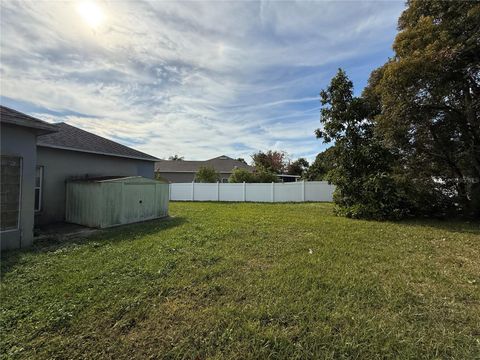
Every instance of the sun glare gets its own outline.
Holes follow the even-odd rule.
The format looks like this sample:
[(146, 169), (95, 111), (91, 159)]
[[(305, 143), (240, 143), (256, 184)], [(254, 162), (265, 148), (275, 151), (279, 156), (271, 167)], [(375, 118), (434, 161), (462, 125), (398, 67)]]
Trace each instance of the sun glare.
[(94, 29), (101, 25), (104, 21), (105, 17), (102, 10), (95, 2), (89, 1), (82, 1), (77, 6), (77, 11), (84, 21), (90, 28)]

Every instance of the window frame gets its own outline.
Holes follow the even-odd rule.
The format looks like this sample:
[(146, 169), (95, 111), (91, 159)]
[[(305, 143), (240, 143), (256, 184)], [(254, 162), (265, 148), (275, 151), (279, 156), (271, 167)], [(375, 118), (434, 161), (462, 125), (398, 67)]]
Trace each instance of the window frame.
[[(34, 211), (37, 213), (41, 211), (42, 211), (43, 190), (43, 186), (44, 166), (42, 165), (37, 165), (36, 168), (35, 176), (34, 197)], [(36, 195), (36, 191), (39, 190), (38, 209), (35, 205)], [(40, 170), (40, 174), (39, 176), (40, 180), (39, 182), (39, 186), (36, 185), (37, 176), (37, 172), (38, 168)]]
[(3, 230), (0, 227), (0, 233), (6, 233), (10, 232), (19, 231), (21, 228), (21, 223), (22, 205), (22, 201), (23, 179), (23, 157), (19, 156), (11, 155), (3, 155), (1, 156), (17, 158), (19, 159), (19, 194), (18, 207), (17, 224), (16, 228), (12, 228)]

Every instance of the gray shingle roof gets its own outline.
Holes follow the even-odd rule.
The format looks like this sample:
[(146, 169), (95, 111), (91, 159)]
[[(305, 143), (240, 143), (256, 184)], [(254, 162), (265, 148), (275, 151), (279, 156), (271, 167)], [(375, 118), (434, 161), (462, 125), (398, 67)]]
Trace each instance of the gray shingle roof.
[(130, 158), (151, 161), (158, 161), (158, 159), (152, 156), (115, 142), (65, 123), (57, 123), (58, 132), (37, 137), (37, 145), (39, 146), (63, 149), (91, 153), (120, 157)]
[(40, 133), (46, 134), (47, 133), (53, 132), (58, 130), (56, 126), (28, 115), (7, 107), (0, 104), (0, 122), (5, 123), (36, 129)]
[(174, 160), (163, 160), (156, 162), (155, 167), (155, 171), (160, 173), (165, 172), (197, 172), (201, 166), (210, 166), (214, 168), (217, 172), (222, 173), (231, 173), (234, 168), (244, 168), (248, 170), (253, 172), (254, 168), (240, 161), (231, 158), (224, 155), (211, 159), (203, 161)]

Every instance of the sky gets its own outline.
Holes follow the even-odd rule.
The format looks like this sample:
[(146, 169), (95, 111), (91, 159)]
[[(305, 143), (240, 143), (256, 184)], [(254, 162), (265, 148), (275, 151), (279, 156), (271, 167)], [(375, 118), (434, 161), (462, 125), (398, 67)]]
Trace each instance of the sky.
[(314, 130), (319, 127), (319, 91), (327, 86), (339, 67), (344, 68), (354, 83), (356, 94), (360, 93), (373, 69), (381, 65), (393, 54), (391, 46), (396, 33), (397, 20), (405, 6), (403, 1), (347, 2), (230, 1), (226, 2), (176, 1), (25, 1), (0, 1), (0, 78), (0, 99), (2, 104), (50, 122), (65, 122), (160, 158), (177, 154), (193, 161), (224, 155), (251, 160), (250, 155), (256, 151), (285, 150), (291, 159), (302, 157), (311, 160), (329, 145), (315, 138)]

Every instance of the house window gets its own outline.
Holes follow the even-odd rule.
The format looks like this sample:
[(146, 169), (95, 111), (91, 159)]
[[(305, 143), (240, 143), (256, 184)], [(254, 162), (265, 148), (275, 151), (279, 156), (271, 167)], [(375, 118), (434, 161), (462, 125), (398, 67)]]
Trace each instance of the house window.
[(42, 195), (43, 175), (43, 166), (38, 166), (36, 167), (35, 188), (35, 211), (40, 211), (42, 207)]
[(19, 157), (1, 155), (1, 162), (0, 205), (0, 214), (1, 218), (0, 231), (15, 230), (19, 228), (20, 208), (21, 187), (22, 171), (22, 159)]

